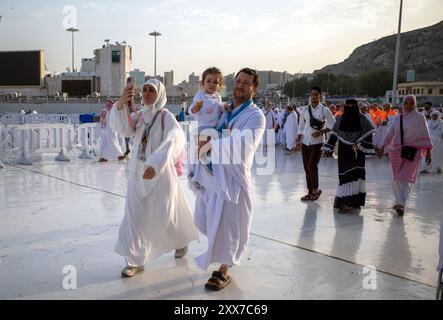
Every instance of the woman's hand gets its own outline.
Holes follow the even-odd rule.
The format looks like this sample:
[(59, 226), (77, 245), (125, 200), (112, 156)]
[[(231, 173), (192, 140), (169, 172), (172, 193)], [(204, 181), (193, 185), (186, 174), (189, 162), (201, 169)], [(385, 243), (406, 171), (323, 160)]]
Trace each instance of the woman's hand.
[(133, 100), (133, 99), (135, 95), (135, 87), (136, 86), (132, 85), (129, 87), (125, 87), (119, 100), (118, 101), (117, 106), (118, 110), (121, 110), (128, 102), (129, 101)]
[(431, 164), (432, 160), (431, 156), (431, 152), (432, 151), (428, 150), (426, 152), (426, 159), (425, 161), (428, 166)]
[(148, 180), (150, 180), (154, 178), (156, 174), (154, 168), (150, 167), (147, 167), (145, 170), (143, 177), (143, 179)]
[(383, 157), (384, 153), (384, 148), (382, 147), (380, 148), (379, 148), (376, 150), (377, 154), (378, 157), (381, 158)]

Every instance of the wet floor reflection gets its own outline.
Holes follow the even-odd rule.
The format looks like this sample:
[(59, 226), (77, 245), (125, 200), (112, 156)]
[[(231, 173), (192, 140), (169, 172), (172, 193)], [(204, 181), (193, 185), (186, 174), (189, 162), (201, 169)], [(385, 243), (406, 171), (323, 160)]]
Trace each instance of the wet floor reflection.
[(319, 165), (320, 187), (323, 191), (321, 198), (314, 204), (304, 204), (298, 199), (305, 194), (305, 177), (300, 154), (287, 156), (282, 150), (277, 148), (276, 161), (277, 169), (272, 178), (253, 176), (253, 199), (255, 219), (253, 225), (254, 232), (312, 250), (364, 265), (374, 265), (379, 269), (433, 285), (435, 281), (435, 268), (438, 258), (438, 248), (439, 226), (443, 213), (443, 176), (420, 176), (411, 194), (405, 217), (398, 218), (392, 208), (394, 199), (391, 187), (391, 169), (388, 159), (369, 158), (367, 162), (367, 204), (356, 214), (337, 214), (332, 207), (338, 182), (336, 159), (322, 159)]

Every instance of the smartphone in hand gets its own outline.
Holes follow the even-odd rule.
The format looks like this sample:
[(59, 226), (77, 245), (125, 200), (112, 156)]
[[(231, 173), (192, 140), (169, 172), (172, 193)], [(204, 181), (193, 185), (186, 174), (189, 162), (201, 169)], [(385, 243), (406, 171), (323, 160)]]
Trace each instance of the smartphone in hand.
[[(134, 77), (128, 77), (127, 79), (127, 83), (126, 88), (129, 89), (133, 89), (135, 88), (136, 80)], [(131, 97), (128, 101), (128, 106), (130, 107), (132, 106), (134, 97), (132, 95)]]
[(126, 84), (127, 88), (129, 88), (135, 86), (136, 82), (136, 79), (133, 77), (128, 77), (127, 80), (127, 86)]

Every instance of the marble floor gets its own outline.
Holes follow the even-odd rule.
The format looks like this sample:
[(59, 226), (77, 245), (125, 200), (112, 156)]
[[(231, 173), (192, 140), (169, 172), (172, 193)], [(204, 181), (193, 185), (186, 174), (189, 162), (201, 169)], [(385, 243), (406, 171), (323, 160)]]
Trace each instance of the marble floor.
[[(337, 181), (337, 165), (335, 159), (322, 159), (320, 165), (320, 182), (323, 193), (318, 202), (307, 204), (298, 199), (305, 194), (304, 172), (299, 154), (287, 156), (278, 148), (274, 157), (268, 157), (268, 163), (275, 163), (275, 169), (264, 173), (258, 167), (254, 169), (252, 197), (254, 215), (249, 248), (241, 266), (232, 269), (233, 283), (221, 292), (207, 292), (203, 286), (210, 274), (195, 267), (194, 258), (205, 250), (206, 238), (202, 235), (199, 242), (191, 243), (189, 254), (184, 259), (175, 259), (172, 252), (147, 265), (145, 271), (129, 279), (120, 278), (120, 270), (124, 265), (124, 259), (113, 251), (119, 224), (123, 216), (127, 183), (127, 168), (125, 162), (100, 163), (89, 160), (74, 160), (68, 163), (54, 162), (53, 155), (31, 166), (9, 165), (0, 171), (0, 299), (208, 299), (265, 299), (434, 299), (436, 285), (440, 224), (443, 214), (443, 176), (436, 174), (420, 175), (412, 191), (404, 217), (398, 217), (392, 210), (391, 172), (387, 159), (370, 158), (367, 162), (367, 205), (357, 214), (338, 214), (332, 209)], [(64, 285), (67, 275), (76, 277), (76, 290), (65, 290)], [(191, 205), (195, 202), (193, 195), (187, 188), (186, 177), (180, 180)]]

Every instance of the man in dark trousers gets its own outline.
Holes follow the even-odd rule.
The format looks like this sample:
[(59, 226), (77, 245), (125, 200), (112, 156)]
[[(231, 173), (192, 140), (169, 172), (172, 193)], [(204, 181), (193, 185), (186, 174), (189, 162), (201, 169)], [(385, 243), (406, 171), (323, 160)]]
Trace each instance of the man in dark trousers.
[(296, 151), (301, 149), (302, 153), (304, 168), (306, 175), (308, 194), (301, 198), (302, 201), (317, 201), (322, 192), (319, 188), (318, 175), (318, 164), (321, 158), (322, 152), (322, 148), (325, 142), (325, 135), (332, 130), (335, 120), (329, 108), (321, 104), (322, 96), (322, 91), (320, 87), (313, 87), (310, 92), (310, 104), (304, 107), (301, 112)]

